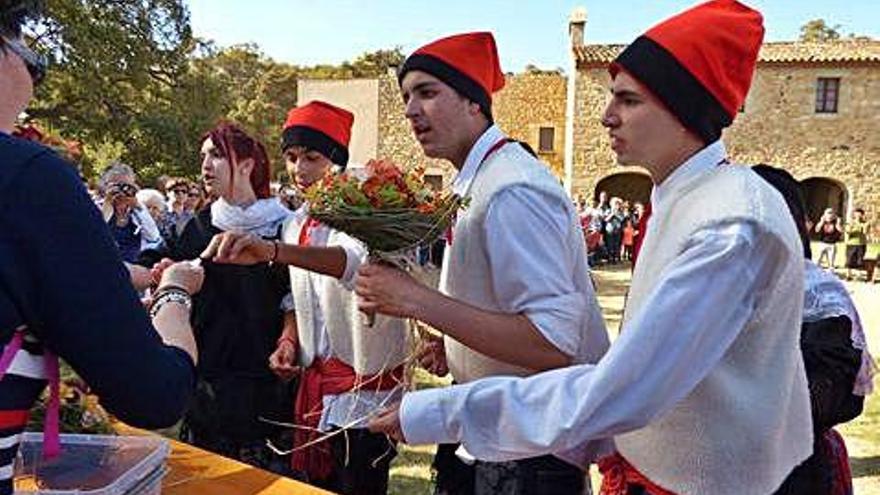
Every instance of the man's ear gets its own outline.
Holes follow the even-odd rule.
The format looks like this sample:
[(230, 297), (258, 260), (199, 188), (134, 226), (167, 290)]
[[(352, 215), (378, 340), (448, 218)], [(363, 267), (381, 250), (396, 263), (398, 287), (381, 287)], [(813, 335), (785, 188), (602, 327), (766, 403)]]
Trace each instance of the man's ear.
[(468, 106), (468, 113), (472, 116), (474, 116), (482, 113), (482, 111), (481, 106), (477, 103), (470, 100), (467, 100)]

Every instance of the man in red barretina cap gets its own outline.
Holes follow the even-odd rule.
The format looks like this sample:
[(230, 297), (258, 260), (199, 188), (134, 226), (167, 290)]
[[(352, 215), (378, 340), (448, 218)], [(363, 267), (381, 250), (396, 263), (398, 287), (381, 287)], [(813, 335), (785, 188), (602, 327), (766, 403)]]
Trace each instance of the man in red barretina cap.
[[(357, 271), (368, 255), (362, 243), (309, 217), (308, 204), (304, 204), (285, 224), (281, 243), (261, 239), (255, 236), (228, 233), (218, 237), (208, 252), (221, 262), (244, 264), (265, 261), (289, 265), (292, 297), (286, 324), (268, 365), (284, 379), (301, 373), (293, 418), (296, 425), (292, 469), (311, 483), (347, 495), (381, 495), (387, 492), (389, 464), (396, 454), (395, 445), (384, 435), (367, 431), (366, 420), (384, 405), (399, 400), (403, 387), (403, 366), (408, 350), (406, 323), (401, 319), (379, 315), (370, 329), (358, 310), (353, 286)], [(282, 146), (288, 171), (300, 189), (304, 190), (330, 173), (345, 170), (349, 160), (349, 144), (354, 116), (346, 110), (321, 101), (313, 101), (289, 111), (282, 135)]]
[[(788, 493), (782, 482), (812, 451), (810, 402), (799, 342), (804, 277), (798, 233), (781, 196), (747, 167), (730, 163), (721, 137), (722, 129), (731, 124), (749, 89), (764, 31), (761, 14), (734, 0), (714, 0), (694, 7), (655, 26), (624, 49), (611, 66), (611, 98), (603, 118), (620, 164), (645, 166), (653, 178), (652, 211), (626, 305), (621, 334), (598, 364), (577, 366), (525, 378), (506, 377), (406, 395), (400, 407), (371, 425), (411, 443), (460, 442), (478, 458), (500, 461), (556, 452), (599, 438), (613, 437), (617, 453), (601, 461), (604, 494), (757, 495)], [(520, 271), (519, 265), (509, 264), (508, 271)]]
[[(483, 32), (457, 35), (435, 41), (415, 51), (405, 61), (398, 75), (407, 117), (418, 142), (428, 157), (449, 160), (459, 172), (452, 186), (453, 193), (469, 198), (469, 205), (458, 214), (445, 251), (439, 291), (419, 284), (400, 270), (370, 264), (360, 270), (357, 285), (364, 310), (421, 320), (446, 335), (444, 341), (430, 342), (423, 365), (445, 374), (447, 366), (457, 384), (501, 375), (528, 376), (541, 371), (582, 363), (595, 363), (608, 348), (608, 338), (592, 286), (579, 216), (556, 178), (525, 146), (510, 139), (493, 123), (492, 97), (505, 83), (492, 34)], [(502, 450), (489, 455), (458, 446), (451, 437), (440, 446), (434, 464), (437, 471), (436, 494), (503, 493), (522, 494), (581, 494), (584, 489), (586, 467), (604, 442), (589, 444), (575, 452), (551, 452), (500, 459)], [(404, 401), (402, 412), (413, 428), (427, 432), (443, 426), (439, 419), (430, 415), (430, 403)]]

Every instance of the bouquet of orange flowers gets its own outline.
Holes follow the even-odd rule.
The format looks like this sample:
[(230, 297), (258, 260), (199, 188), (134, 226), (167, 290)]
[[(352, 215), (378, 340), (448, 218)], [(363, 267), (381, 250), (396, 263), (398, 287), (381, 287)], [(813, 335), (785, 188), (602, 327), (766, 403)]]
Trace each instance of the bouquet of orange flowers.
[(372, 160), (366, 164), (366, 177), (361, 179), (349, 174), (331, 175), (311, 186), (305, 194), (311, 216), (326, 225), (355, 237), (364, 243), (373, 255), (388, 261), (417, 247), (433, 242), (449, 227), (458, 209), (464, 205), (462, 199), (455, 195), (443, 194), (431, 188), (424, 180), (424, 169), (420, 167), (404, 170), (389, 161)]

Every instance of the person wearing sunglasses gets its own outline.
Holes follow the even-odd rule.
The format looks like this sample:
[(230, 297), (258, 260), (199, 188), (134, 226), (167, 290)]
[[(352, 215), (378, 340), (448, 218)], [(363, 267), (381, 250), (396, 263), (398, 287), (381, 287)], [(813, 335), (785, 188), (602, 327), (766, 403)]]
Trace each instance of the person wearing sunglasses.
[[(142, 428), (169, 427), (180, 418), (194, 390), (197, 352), (189, 321), (191, 295), (200, 290), (204, 271), (191, 263), (178, 263), (164, 270), (148, 314), (143, 308), (107, 227), (73, 167), (47, 147), (11, 135), (17, 116), (27, 107), (40, 73), (22, 52), (21, 24), (37, 17), (36, 1), (0, 1), (0, 170), (0, 495), (13, 494), (13, 468), (19, 437), (28, 419), (28, 412), (48, 382), (58, 388), (58, 358), (62, 358), (95, 390), (103, 406), (123, 422)], [(57, 454), (58, 431), (48, 428), (45, 445), (49, 454)], [(49, 407), (48, 417), (58, 413)]]
[(171, 249), (176, 249), (177, 242), (186, 225), (193, 217), (193, 212), (186, 207), (189, 200), (191, 182), (184, 178), (177, 177), (169, 180), (166, 185), (167, 207), (167, 213), (164, 218), (163, 224), (160, 226), (160, 230), (167, 246)]

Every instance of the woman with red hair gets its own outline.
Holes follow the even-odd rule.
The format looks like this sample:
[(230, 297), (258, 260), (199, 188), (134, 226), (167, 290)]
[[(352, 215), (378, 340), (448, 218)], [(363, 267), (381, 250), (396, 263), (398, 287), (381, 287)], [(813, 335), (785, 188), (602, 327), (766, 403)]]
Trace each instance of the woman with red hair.
[[(278, 443), (281, 430), (262, 419), (290, 422), (293, 392), (271, 372), (267, 363), (285, 324), (282, 302), (289, 289), (288, 274), (270, 263), (261, 263), (250, 266), (219, 265), (204, 259), (205, 280), (202, 292), (193, 302), (192, 322), (201, 357), (197, 370), (198, 381), (195, 399), (185, 415), (181, 431), (181, 439), (202, 448), (264, 468), (280, 472), (286, 472), (289, 461), (274, 455), (266, 446), (267, 439)], [(270, 164), (263, 145), (233, 124), (222, 123), (203, 136), (201, 151), (201, 174), (206, 191), (218, 199), (188, 222), (172, 257), (179, 259), (197, 259), (214, 235), (225, 231), (246, 232), (268, 239), (278, 239), (282, 223), (291, 213), (269, 194)]]

